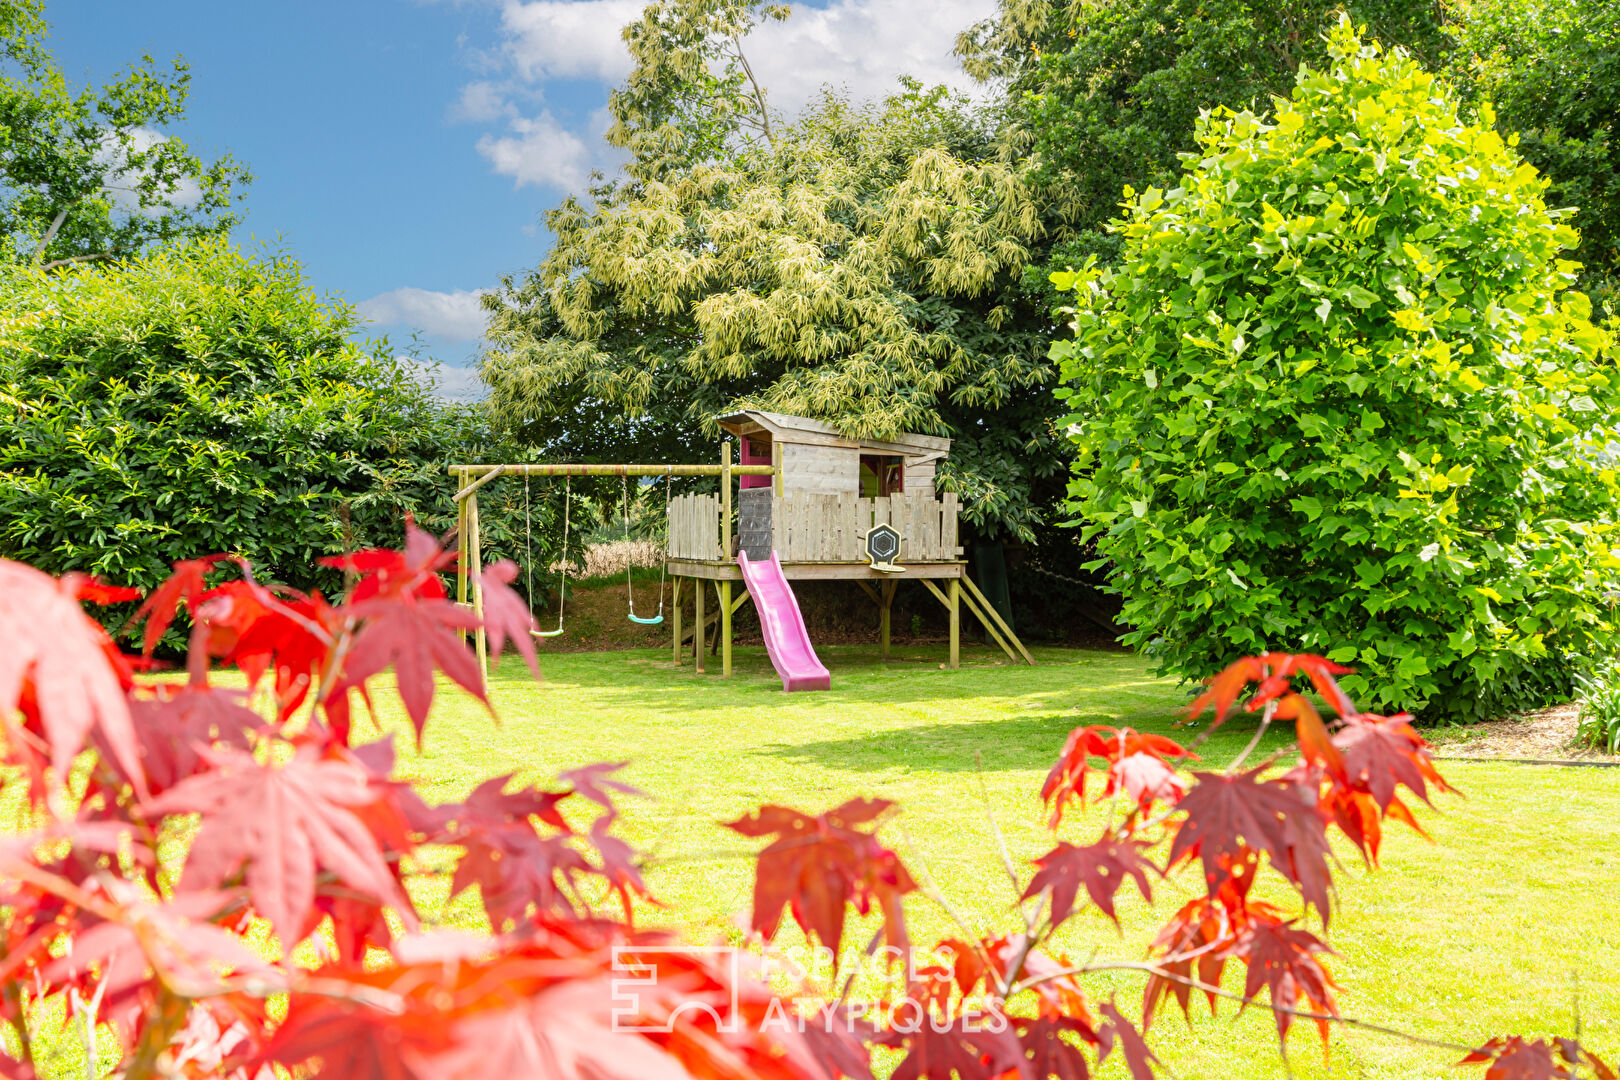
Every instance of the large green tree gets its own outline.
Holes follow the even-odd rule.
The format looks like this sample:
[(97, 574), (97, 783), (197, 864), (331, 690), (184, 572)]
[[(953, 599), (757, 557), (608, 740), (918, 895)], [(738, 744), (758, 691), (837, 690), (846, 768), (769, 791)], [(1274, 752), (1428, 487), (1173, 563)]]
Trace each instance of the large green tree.
[(1004, 0), (996, 16), (962, 33), (956, 46), (969, 72), (998, 86), (997, 109), (1007, 152), (1026, 159), (1049, 220), (1053, 265), (1076, 264), (1092, 253), (1114, 258), (1120, 241), (1107, 225), (1117, 215), (1124, 187), (1172, 186), (1183, 153), (1195, 150), (1194, 129), (1201, 111), (1216, 106), (1264, 105), (1273, 94), (1286, 93), (1302, 63), (1321, 66), (1326, 58), (1325, 33), (1342, 10), (1386, 42), (1401, 45), (1431, 67), (1442, 60), (1453, 44), (1440, 5), (1428, 0), (1118, 0), (1079, 2)]
[(1493, 130), (1488, 112), (1472, 123), (1447, 88), (1399, 49), (1383, 56), (1345, 24), (1333, 29), (1328, 69), (1301, 67), (1293, 94), (1266, 114), (1217, 110), (1199, 124), (1198, 150), (1172, 188), (1132, 193), (1121, 228), (1125, 251), (1119, 268), (1065, 277), (1082, 288), (1074, 341), (1058, 345), (1082, 458), (1073, 507), (1095, 537), (1138, 643), (1171, 672), (1191, 679), (1259, 649), (1319, 652), (1359, 668), (1344, 684), (1375, 708), (1411, 708), (1432, 716), (1485, 717), (1568, 694), (1571, 668), (1614, 647), (1619, 534), (1614, 448), (1620, 424), (1620, 377), (1563, 252), (1579, 242), (1564, 213), (1545, 205), (1546, 181)]
[[(538, 269), (490, 296), (492, 350), (483, 367), (495, 415), (537, 444), (566, 443), (583, 420), (713, 436), (718, 413), (750, 405), (824, 419), (852, 435), (876, 437), (914, 430), (958, 439), (942, 483), (962, 494), (966, 516), (988, 531), (1027, 536), (1042, 512), (1033, 485), (1062, 473), (1065, 450), (1050, 423), (1047, 314), (1021, 280), (1040, 229), (1038, 208), (1017, 170), (996, 160), (993, 136), (966, 102), (910, 84), (882, 103), (862, 107), (829, 95), (792, 122), (775, 117), (769, 133), (737, 126), (672, 166), (661, 156), (631, 167), (629, 181), (603, 189), (594, 207), (570, 200), (547, 217), (557, 245)], [(715, 92), (701, 80), (685, 89), (701, 101)]]
[(182, 118), (189, 85), (187, 66), (178, 57), (166, 72), (148, 55), (102, 87), (71, 87), (45, 46), (47, 31), (43, 0), (0, 0), (0, 255), (51, 268), (65, 263), (125, 256), (155, 242), (227, 232), (238, 220), (234, 208), (250, 174), (227, 154), (207, 163), (184, 142), (162, 130)]

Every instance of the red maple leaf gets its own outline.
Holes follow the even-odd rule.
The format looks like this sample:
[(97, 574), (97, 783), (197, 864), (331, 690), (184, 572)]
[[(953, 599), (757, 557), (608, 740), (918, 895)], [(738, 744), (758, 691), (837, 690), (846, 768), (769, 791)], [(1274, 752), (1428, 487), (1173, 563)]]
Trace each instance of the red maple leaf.
[(493, 656), (498, 658), (508, 640), (514, 645), (537, 679), (541, 676), (532, 632), (537, 627), (534, 618), (523, 598), (510, 586), (518, 574), (517, 564), (510, 560), (500, 560), (483, 569), (481, 575), (483, 619), (489, 647)]
[(1241, 861), (1248, 850), (1269, 853), (1272, 866), (1297, 887), (1306, 902), (1315, 906), (1325, 922), (1329, 916), (1329, 876), (1324, 816), (1308, 786), (1283, 780), (1261, 781), (1261, 768), (1233, 774), (1195, 773), (1196, 782), (1178, 805), (1186, 816), (1177, 829), (1169, 859), (1170, 865), (1197, 855), (1202, 861), (1208, 892), (1212, 896), (1225, 878), (1227, 868)]
[(1101, 1006), (1103, 1022), (1098, 1026), (1099, 1062), (1106, 1060), (1116, 1048), (1120, 1051), (1133, 1080), (1153, 1080), (1152, 1066), (1159, 1061), (1146, 1044), (1139, 1030), (1111, 1003)]
[(495, 927), (523, 918), (531, 905), (538, 909), (568, 905), (568, 894), (562, 890), (593, 869), (579, 851), (570, 845), (566, 836), (541, 837), (530, 818), (536, 817), (564, 830), (568, 828), (555, 807), (569, 794), (530, 789), (504, 794), (503, 789), (512, 777), (509, 773), (484, 782), (459, 806), (450, 811), (453, 821), (445, 836), (465, 849), (452, 880), (452, 897), (475, 884), (479, 886), (486, 913)]
[[(1151, 1023), (1158, 1006), (1166, 997), (1173, 997), (1186, 1015), (1190, 1015), (1191, 979), (1203, 983), (1212, 1015), (1216, 1012), (1218, 997), (1214, 989), (1221, 985), (1228, 949), (1236, 940), (1232, 911), (1225, 905), (1203, 896), (1186, 903), (1156, 936), (1152, 947), (1163, 955), (1156, 966), (1161, 969), (1150, 975), (1144, 992), (1143, 1021), (1144, 1031)], [(1252, 865), (1248, 877), (1252, 881)]]
[(1128, 754), (1110, 765), (1104, 797), (1120, 789), (1135, 803), (1140, 814), (1145, 817), (1150, 814), (1155, 801), (1171, 805), (1176, 804), (1186, 792), (1187, 784), (1170, 765), (1156, 755), (1144, 752)]
[(572, 792), (601, 806), (612, 816), (618, 812), (612, 795), (617, 794), (645, 797), (645, 793), (627, 782), (611, 778), (613, 774), (628, 766), (627, 760), (615, 763), (600, 762), (565, 771), (557, 775), (559, 780), (570, 785)]
[[(1051, 806), (1050, 828), (1056, 829), (1060, 824), (1066, 804), (1072, 799), (1083, 804), (1086, 796), (1086, 780), (1091, 756), (1103, 758), (1112, 765), (1131, 755), (1146, 755), (1165, 765), (1172, 758), (1197, 759), (1197, 755), (1165, 737), (1137, 732), (1129, 728), (1117, 729), (1103, 724), (1072, 729), (1056, 762), (1049, 771), (1041, 792), (1043, 801)], [(1111, 777), (1109, 787), (1105, 789), (1105, 795), (1113, 793), (1115, 780)], [(1146, 771), (1134, 769), (1140, 779), (1146, 779)]]
[(457, 1047), (434, 1058), (435, 1076), (448, 1080), (481, 1080), (485, 1077), (588, 1077), (592, 1080), (685, 1080), (706, 1074), (700, 1067), (689, 1071), (681, 1060), (638, 1032), (618, 1027), (610, 1008), (615, 988), (609, 979), (571, 981), (548, 988), (508, 1009), (475, 1013), (457, 1023), (451, 1033)]
[(179, 605), (184, 602), (189, 610), (193, 610), (198, 599), (207, 591), (206, 576), (220, 562), (231, 558), (224, 554), (216, 554), (197, 559), (179, 561), (173, 564), (173, 574), (149, 594), (145, 601), (130, 619), (132, 623), (144, 618), (146, 622), (143, 644), (143, 653), (149, 656), (174, 619)]
[(221, 744), (244, 751), (251, 750), (250, 733), (264, 724), (264, 719), (247, 706), (247, 693), (203, 685), (171, 686), (154, 687), (155, 696), (130, 698), (130, 707), (139, 739), (141, 758), (153, 791), (162, 791), (207, 767), (198, 749)]
[[(117, 649), (99, 625), (86, 616), (73, 595), (78, 585), (72, 580), (61, 583), (27, 565), (0, 559), (0, 640), (7, 644), (0, 652), (0, 718), (12, 753), (27, 753), (32, 761), (42, 749), (59, 784), (94, 728), (108, 751), (140, 794), (147, 794), (137, 740), (125, 695), (127, 672), (120, 671)], [(14, 717), (21, 711), (25, 727), (17, 726)]]
[(1083, 886), (1092, 903), (1118, 925), (1119, 921), (1115, 909), (1115, 895), (1129, 881), (1134, 880), (1144, 899), (1151, 901), (1151, 890), (1146, 871), (1160, 872), (1144, 855), (1150, 846), (1134, 840), (1114, 840), (1106, 837), (1090, 846), (1076, 846), (1062, 841), (1050, 852), (1035, 861), (1039, 869), (1024, 893), (1024, 900), (1050, 889), (1050, 918), (1054, 927), (1065, 921), (1073, 911), (1079, 889)]
[(442, 671), (488, 707), (481, 671), (472, 650), (456, 636), (454, 629), (475, 629), (479, 624), (475, 615), (445, 600), (400, 601), (377, 599), (339, 609), (341, 614), (369, 620), (357, 636), (345, 662), (343, 674), (331, 696), (346, 695), (347, 691), (393, 665), (400, 697), (414, 728), (419, 746), (434, 694), (434, 669)]
[(144, 595), (140, 588), (113, 586), (98, 576), (68, 573), (62, 576), (63, 583), (72, 582), (71, 587), (74, 597), (82, 602), (107, 605), (138, 600)]
[(402, 551), (387, 549), (368, 549), (340, 556), (325, 557), (318, 560), (321, 565), (341, 569), (361, 575), (349, 600), (355, 604), (377, 598), (393, 599), (412, 598), (427, 600), (444, 600), (447, 596), (437, 571), (455, 563), (457, 552), (444, 550), (433, 536), (415, 527), (413, 518), (407, 514), (405, 546)]
[(1429, 802), (1428, 784), (1445, 793), (1453, 790), (1434, 767), (1428, 743), (1412, 729), (1409, 716), (1402, 714), (1387, 718), (1372, 714), (1361, 714), (1346, 718), (1345, 726), (1334, 736), (1333, 742), (1343, 755), (1348, 786), (1372, 795), (1382, 810), (1387, 811), (1396, 798), (1396, 788), (1403, 784), (1425, 802)]
[(1331, 777), (1344, 778), (1346, 766), (1321, 717), (1305, 698), (1295, 693), (1288, 693), (1277, 699), (1274, 717), (1279, 720), (1294, 720), (1296, 724), (1296, 737), (1303, 757), (1307, 763), (1319, 764)]
[[(955, 1016), (946, 1024), (939, 1022), (943, 1018), (909, 1015), (907, 1006), (896, 1009), (901, 1023), (910, 1029), (916, 1020), (916, 1030), (901, 1030), (897, 1027), (881, 1033), (876, 1041), (881, 1045), (907, 1049), (907, 1054), (891, 1075), (891, 1080), (955, 1080), (959, 1077), (1035, 1080), (1035, 1076), (1012, 1024), (998, 1024), (983, 1016)], [(918, 1006), (912, 1002), (909, 1008), (913, 1012)]]
[[(1301, 1010), (1336, 1016), (1337, 1010), (1333, 995), (1336, 985), (1317, 957), (1332, 951), (1318, 937), (1295, 926), (1294, 921), (1271, 917), (1252, 917), (1228, 952), (1228, 956), (1242, 960), (1248, 966), (1244, 990), (1245, 1005), (1256, 997), (1263, 987), (1268, 990), (1281, 1041), (1285, 1039), (1293, 1018), (1289, 1010)], [(1325, 1047), (1329, 1036), (1329, 1022), (1319, 1018), (1316, 1022)]]
[(875, 901), (883, 909), (888, 942), (902, 949), (907, 946), (900, 897), (917, 888), (897, 856), (857, 826), (875, 823), (895, 805), (887, 800), (854, 799), (817, 817), (787, 807), (768, 805), (725, 826), (746, 836), (777, 838), (759, 854), (756, 871), (752, 920), (753, 929), (768, 939), (775, 937), (784, 907), (790, 907), (795, 920), (807, 934), (812, 933), (837, 956), (847, 906), (852, 900), (864, 915)]
[(1081, 1043), (1098, 1043), (1098, 1033), (1085, 1022), (1066, 1017), (1042, 1016), (1030, 1020), (1016, 1021), (1017, 1036), (1029, 1066), (1029, 1075), (1041, 1080), (1090, 1080), (1089, 1064), (1081, 1049)]
[(251, 755), (229, 750), (201, 751), (211, 770), (183, 781), (146, 805), (151, 814), (198, 812), (204, 815), (187, 857), (179, 888), (189, 890), (217, 888), (246, 864), (245, 880), (254, 909), (270, 921), (287, 953), (307, 934), (314, 903), (317, 870), (327, 870), (350, 889), (377, 902), (394, 907), (411, 926), (415, 915), (384, 859), (380, 847), (355, 810), (379, 799), (364, 769), (355, 763), (320, 759), (314, 746), (303, 746), (285, 763), (258, 763)]
[(1206, 681), (1207, 689), (1190, 703), (1187, 710), (1187, 719), (1191, 720), (1199, 715), (1207, 708), (1214, 708), (1215, 715), (1209, 731), (1223, 724), (1238, 698), (1251, 682), (1259, 683), (1265, 679), (1267, 671), (1262, 659), (1257, 657), (1243, 657)]
[(274, 671), (274, 689), (278, 706), (278, 717), (284, 720), (295, 712), (318, 683), (341, 633), (343, 621), (318, 593), (306, 596), (287, 590), (270, 592), (267, 603), (261, 603), (255, 612), (250, 605), (233, 606), (228, 612), (218, 609), (212, 599), (199, 605), (199, 617), (211, 619), (230, 617), (235, 631), (233, 639), (218, 638), (218, 656), (240, 667), (254, 685), (269, 671)]
[(1496, 1037), (1462, 1059), (1458, 1065), (1485, 1064), (1484, 1080), (1572, 1080), (1577, 1075), (1573, 1068), (1582, 1062), (1590, 1065), (1600, 1080), (1612, 1080), (1615, 1074), (1600, 1060), (1586, 1051), (1574, 1040), (1529, 1040), (1519, 1036)]
[(222, 973), (227, 970), (274, 978), (275, 972), (234, 933), (209, 921), (229, 906), (230, 896), (209, 892), (191, 893), (157, 904), (144, 899), (134, 885), (109, 877), (99, 884), (107, 892), (111, 902), (97, 907), (106, 914), (73, 931), (69, 949), (42, 968), (38, 977), (47, 988), (83, 983), (94, 970), (106, 1013), (127, 1030), (136, 1025), (141, 1010), (152, 1003), (153, 977), (180, 997), (200, 998), (223, 990)]

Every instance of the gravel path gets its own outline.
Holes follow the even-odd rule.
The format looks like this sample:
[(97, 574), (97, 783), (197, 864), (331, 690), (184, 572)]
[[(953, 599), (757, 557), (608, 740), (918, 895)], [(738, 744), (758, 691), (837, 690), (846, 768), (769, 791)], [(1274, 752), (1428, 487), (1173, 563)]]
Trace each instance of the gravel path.
[(1620, 755), (1612, 755), (1574, 744), (1579, 703), (1571, 702), (1545, 708), (1513, 718), (1423, 733), (1435, 744), (1438, 755), (1445, 758), (1492, 759), (1521, 759), (1620, 762)]

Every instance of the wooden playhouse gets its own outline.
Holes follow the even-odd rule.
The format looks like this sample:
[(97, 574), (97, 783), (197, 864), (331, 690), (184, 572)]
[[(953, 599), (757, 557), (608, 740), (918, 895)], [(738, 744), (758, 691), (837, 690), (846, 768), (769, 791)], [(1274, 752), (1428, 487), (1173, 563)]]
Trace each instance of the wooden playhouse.
[[(733, 475), (729, 443), (721, 450), (720, 493), (673, 497), (668, 506), (668, 569), (674, 584), (674, 658), (679, 665), (685, 653), (679, 602), (684, 583), (695, 589), (696, 624), (690, 635), (698, 671), (702, 670), (707, 625), (717, 629), (724, 674), (731, 670), (731, 616), (750, 597), (733, 586), (742, 579), (736, 553), (745, 552), (750, 560), (768, 560), (774, 550), (787, 580), (853, 580), (879, 607), (879, 639), (884, 659), (890, 655), (890, 604), (901, 580), (918, 580), (949, 612), (950, 667), (959, 665), (961, 609), (965, 605), (1012, 660), (1033, 663), (1031, 656), (969, 578), (958, 540), (958, 503), (954, 493), (936, 494), (936, 467), (948, 457), (951, 439), (906, 433), (887, 440), (861, 440), (841, 435), (829, 424), (806, 418), (747, 409), (717, 419), (720, 426), (739, 440), (742, 466), (771, 466), (771, 475)], [(863, 552), (868, 530), (885, 523), (899, 535), (899, 551), (892, 561), (904, 571), (891, 574), (874, 569)], [(714, 583), (718, 610), (711, 617), (705, 612), (705, 581)], [(732, 527), (734, 483), (736, 528)]]

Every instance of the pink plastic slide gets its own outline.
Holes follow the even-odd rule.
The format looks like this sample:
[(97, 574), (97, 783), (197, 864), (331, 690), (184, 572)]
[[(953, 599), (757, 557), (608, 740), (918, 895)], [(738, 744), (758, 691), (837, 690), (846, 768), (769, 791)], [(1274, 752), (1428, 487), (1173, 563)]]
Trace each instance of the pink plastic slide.
[(746, 588), (751, 595), (761, 623), (769, 657), (782, 680), (784, 691), (825, 690), (830, 689), (830, 673), (819, 661), (809, 639), (797, 601), (783, 573), (777, 554), (773, 551), (769, 562), (750, 562), (746, 554), (740, 552), (737, 558)]

